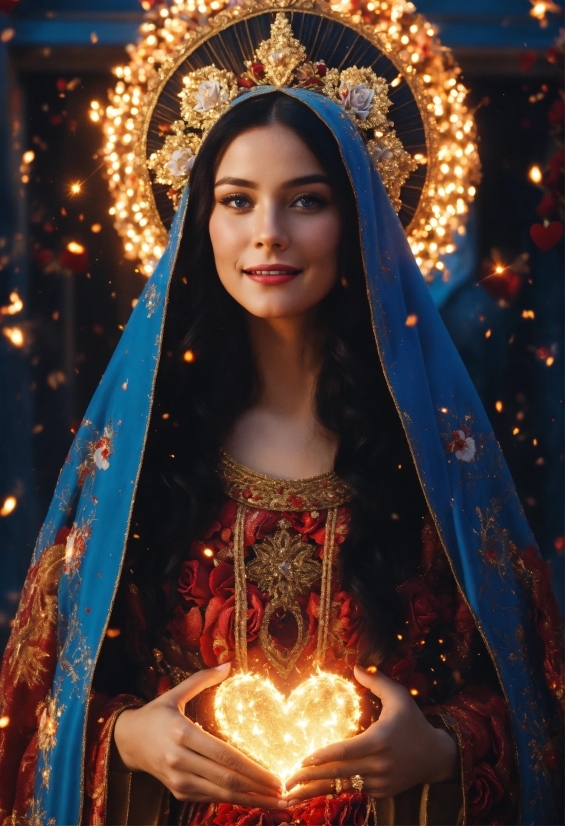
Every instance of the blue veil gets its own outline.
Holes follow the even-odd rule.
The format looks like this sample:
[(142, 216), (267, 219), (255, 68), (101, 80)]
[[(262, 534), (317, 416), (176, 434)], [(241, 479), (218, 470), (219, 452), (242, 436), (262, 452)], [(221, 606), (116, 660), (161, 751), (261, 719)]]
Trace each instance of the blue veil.
[[(545, 687), (541, 665), (532, 653), (536, 648), (529, 611), (511, 549), (521, 550), (534, 543), (505, 462), (479, 398), (436, 309), (407, 242), (406, 236), (354, 124), (339, 106), (318, 93), (297, 89), (283, 90), (304, 103), (327, 125), (337, 142), (355, 194), (360, 222), (360, 238), (375, 339), (384, 374), (406, 433), (420, 482), (458, 585), (465, 596), (493, 660), (511, 712), (521, 778), (523, 823), (557, 823), (555, 795), (537, 757), (548, 739), (546, 720), (553, 715), (553, 701)], [(35, 550), (34, 563), (53, 542), (60, 528), (71, 527), (59, 590), (58, 661), (50, 701), (57, 732), (40, 751), (36, 773), (35, 802), (37, 821), (62, 826), (79, 823), (84, 791), (84, 748), (87, 710), (92, 679), (119, 582), (136, 489), (144, 453), (161, 350), (170, 281), (180, 245), (189, 194), (185, 191), (170, 232), (168, 245), (133, 312), (119, 344), (84, 417), (60, 475), (55, 494)], [(233, 102), (238, 105), (251, 94), (270, 94), (272, 87), (260, 87)]]

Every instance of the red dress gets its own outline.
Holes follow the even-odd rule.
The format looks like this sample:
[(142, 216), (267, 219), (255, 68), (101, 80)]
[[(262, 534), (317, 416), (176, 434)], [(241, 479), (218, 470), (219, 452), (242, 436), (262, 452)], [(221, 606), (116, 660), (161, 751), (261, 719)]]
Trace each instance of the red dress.
[[(235, 659), (238, 645), (237, 622), (243, 622), (243, 642), (251, 671), (267, 675), (283, 693), (290, 691), (321, 663), (324, 669), (351, 678), (357, 653), (361, 616), (358, 607), (339, 582), (339, 549), (348, 531), (350, 492), (334, 474), (290, 482), (270, 479), (243, 468), (224, 455), (221, 469), (227, 496), (206, 532), (192, 544), (179, 576), (177, 601), (162, 633), (160, 645), (150, 650), (144, 642), (146, 624), (134, 571), (126, 564), (120, 588), (127, 609), (112, 619), (105, 644), (109, 651), (122, 638), (140, 668), (139, 690), (104, 694), (94, 690), (90, 704), (86, 750), (84, 824), (140, 823), (240, 824), (363, 824), (367, 822), (367, 796), (352, 792), (310, 800), (290, 810), (268, 813), (225, 804), (178, 804), (159, 782), (147, 775), (120, 772), (111, 760), (112, 728), (121, 709), (141, 705), (200, 669)], [(493, 667), (466, 602), (459, 591), (430, 517), (422, 530), (422, 552), (418, 574), (398, 588), (405, 607), (405, 628), (392, 655), (382, 664), (382, 671), (407, 687), (432, 723), (448, 727), (458, 739), (461, 761), (461, 783), (415, 788), (393, 799), (376, 801), (379, 823), (515, 823), (517, 800), (515, 757), (507, 707)], [(48, 736), (46, 702), (56, 659), (56, 593), (65, 544), (55, 544), (30, 572), (2, 670), (0, 718), (10, 721), (0, 729), (0, 826), (23, 822), (32, 794), (38, 738)], [(214, 731), (209, 691), (186, 708), (189, 715)], [(237, 553), (244, 570), (244, 613), (237, 619)], [(364, 692), (362, 727), (378, 717), (378, 702)], [(136, 784), (144, 782), (144, 821), (135, 812)], [(325, 643), (320, 649), (320, 623), (324, 623)]]

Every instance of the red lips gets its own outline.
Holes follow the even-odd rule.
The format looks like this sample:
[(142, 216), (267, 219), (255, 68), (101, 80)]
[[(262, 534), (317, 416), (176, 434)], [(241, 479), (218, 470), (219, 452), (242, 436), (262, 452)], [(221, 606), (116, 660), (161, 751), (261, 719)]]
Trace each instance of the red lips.
[(270, 285), (277, 285), (287, 283), (301, 273), (301, 269), (285, 264), (272, 263), (268, 264), (258, 265), (246, 268), (243, 271), (250, 279), (258, 283)]

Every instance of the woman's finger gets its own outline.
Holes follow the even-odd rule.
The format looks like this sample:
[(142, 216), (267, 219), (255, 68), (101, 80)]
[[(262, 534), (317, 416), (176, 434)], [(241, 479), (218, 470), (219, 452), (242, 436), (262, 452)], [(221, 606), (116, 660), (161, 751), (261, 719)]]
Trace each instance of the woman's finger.
[(193, 776), (184, 781), (179, 781), (171, 790), (178, 799), (187, 799), (211, 802), (224, 802), (249, 808), (256, 808), (270, 810), (280, 810), (288, 807), (288, 801), (280, 797), (239, 792), (225, 788), (199, 776)]
[(277, 787), (261, 784), (254, 781), (246, 775), (228, 768), (188, 749), (179, 747), (166, 758), (167, 768), (175, 775), (196, 775), (217, 785), (235, 792), (240, 792), (256, 794), (271, 797), (279, 791), (280, 782)]
[(368, 730), (347, 740), (338, 742), (328, 746), (313, 753), (303, 760), (303, 766), (310, 766), (338, 762), (342, 762), (358, 760), (379, 752), (381, 737), (377, 734), (377, 730), (373, 727), (378, 724), (374, 724)]
[(249, 758), (237, 749), (205, 731), (198, 726), (187, 721), (179, 733), (178, 744), (208, 758), (215, 763), (237, 773), (244, 775), (256, 784), (277, 791), (282, 789), (281, 781), (277, 776)]
[(218, 684), (224, 680), (230, 672), (231, 666), (229, 662), (213, 668), (205, 669), (195, 673), (174, 688), (169, 690), (166, 695), (168, 701), (173, 702), (180, 708), (183, 713), (186, 705), (191, 699), (206, 689)]

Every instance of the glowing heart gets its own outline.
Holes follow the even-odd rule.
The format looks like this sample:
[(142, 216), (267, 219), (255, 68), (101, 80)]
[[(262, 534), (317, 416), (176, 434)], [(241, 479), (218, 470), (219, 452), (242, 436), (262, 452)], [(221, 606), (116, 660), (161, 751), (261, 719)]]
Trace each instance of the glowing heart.
[(303, 759), (313, 752), (330, 744), (349, 738), (357, 732), (360, 715), (360, 700), (354, 686), (340, 676), (320, 671), (299, 685), (286, 700), (269, 680), (253, 674), (237, 674), (220, 685), (215, 695), (215, 713), (219, 728), (230, 743), (273, 772), (284, 782), (300, 765)]

